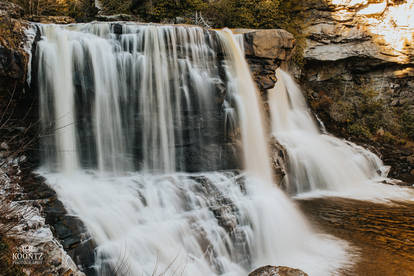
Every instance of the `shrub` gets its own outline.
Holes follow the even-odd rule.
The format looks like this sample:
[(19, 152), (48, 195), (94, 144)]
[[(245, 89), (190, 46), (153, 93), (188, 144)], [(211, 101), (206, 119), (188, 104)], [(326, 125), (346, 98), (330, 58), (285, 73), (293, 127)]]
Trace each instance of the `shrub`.
[(17, 4), (23, 8), (26, 15), (58, 16), (70, 16), (74, 18), (81, 19), (85, 20), (89, 15), (89, 14), (94, 12), (93, 9), (93, 1), (87, 0), (12, 0), (11, 2)]
[(348, 127), (348, 130), (349, 134), (354, 136), (362, 138), (371, 139), (372, 137), (372, 135), (369, 129), (361, 123), (355, 122)]
[(413, 114), (408, 111), (404, 111), (401, 115), (400, 120), (402, 127), (403, 132), (407, 135), (408, 138), (413, 139), (414, 139), (414, 114)]
[(126, 14), (130, 13), (131, 0), (101, 0), (101, 1), (103, 8), (103, 12), (106, 14)]

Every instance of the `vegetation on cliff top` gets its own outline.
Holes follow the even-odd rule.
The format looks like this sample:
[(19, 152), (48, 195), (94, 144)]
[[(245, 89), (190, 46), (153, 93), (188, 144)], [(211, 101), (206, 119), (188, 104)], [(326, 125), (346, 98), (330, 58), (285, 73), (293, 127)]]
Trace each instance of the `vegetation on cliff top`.
[[(305, 44), (304, 37), (301, 33), (305, 23), (300, 13), (304, 1), (294, 0), (179, 0), (101, 0), (102, 9), (101, 13), (109, 15), (120, 14), (129, 14), (138, 15), (145, 22), (192, 23), (195, 13), (201, 14), (204, 20), (213, 28), (227, 27), (232, 28), (254, 28), (258, 29), (283, 28), (295, 35), (297, 45), (293, 57), (294, 61), (301, 65), (303, 61), (303, 51)], [(10, 0), (24, 8), (26, 16), (70, 16), (81, 22), (92, 20), (98, 11), (94, 6), (94, 1), (88, 0)], [(312, 0), (311, 2), (320, 2), (323, 0)]]
[[(14, 3), (22, 7), (26, 16), (69, 16), (74, 18), (79, 21), (85, 21), (89, 20), (93, 18), (97, 11), (94, 7), (94, 1), (88, 0), (11, 0), (10, 2)], [(121, 2), (128, 2), (126, 1), (118, 1)]]

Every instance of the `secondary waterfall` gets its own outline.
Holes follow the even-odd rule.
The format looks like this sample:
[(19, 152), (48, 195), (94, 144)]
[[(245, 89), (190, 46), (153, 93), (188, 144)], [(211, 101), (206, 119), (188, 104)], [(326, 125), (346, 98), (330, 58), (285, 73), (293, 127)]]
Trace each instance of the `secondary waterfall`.
[(378, 156), (362, 147), (348, 141), (339, 139), (320, 130), (315, 118), (308, 107), (301, 90), (292, 77), (281, 69), (277, 69), (276, 74), (278, 81), (276, 85), (269, 93), (269, 103), (272, 120), (272, 131), (277, 140), (286, 148), (288, 155), (288, 191), (294, 194), (312, 191), (325, 190), (339, 192), (343, 195), (368, 198), (373, 197), (383, 198), (388, 197), (398, 197), (407, 198), (407, 194), (401, 189), (387, 185), (372, 185), (386, 179), (389, 168), (383, 164)]
[[(96, 270), (99, 275), (244, 275), (255, 268), (266, 264), (283, 265), (300, 268), (312, 275), (334, 275), (338, 269), (348, 264), (346, 244), (325, 235), (314, 233), (288, 197), (272, 182), (271, 171), (260, 101), (239, 43), (229, 30), (211, 31), (195, 27), (151, 25), (140, 25), (128, 23), (92, 23), (65, 26), (39, 25), (43, 37), (38, 43), (36, 53), (44, 154), (44, 165), (41, 171), (69, 211), (82, 220), (96, 243)], [(236, 139), (240, 128), (243, 154), (239, 156), (237, 145), (230, 138)], [(240, 172), (238, 163), (233, 160), (241, 157), (245, 169)]]

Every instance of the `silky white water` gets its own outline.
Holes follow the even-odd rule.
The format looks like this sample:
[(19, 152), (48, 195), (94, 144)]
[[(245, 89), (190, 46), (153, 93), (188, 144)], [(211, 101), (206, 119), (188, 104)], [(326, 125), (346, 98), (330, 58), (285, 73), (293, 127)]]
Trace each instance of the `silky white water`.
[[(67, 209), (82, 220), (96, 244), (96, 270), (99, 275), (182, 275), (244, 275), (262, 265), (284, 265), (302, 269), (310, 275), (334, 275), (338, 269), (349, 264), (345, 243), (325, 235), (315, 234), (289, 198), (273, 183), (261, 104), (238, 40), (227, 30), (214, 32), (195, 27), (181, 27), (127, 24), (93, 23), (61, 27), (42, 24), (42, 38), (37, 48), (39, 92), (41, 96), (41, 117), (44, 136), (44, 165), (41, 171)], [(229, 132), (240, 127), (244, 170), (240, 171), (207, 171), (211, 167), (201, 162), (197, 173), (185, 172), (195, 159), (188, 147), (203, 150), (223, 142), (209, 137), (209, 132)], [(214, 112), (215, 97), (224, 86), (226, 92), (225, 99), (218, 112)], [(224, 125), (208, 121), (212, 115), (219, 116)], [(226, 155), (220, 151), (212, 154)]]
[(306, 102), (301, 90), (292, 77), (281, 69), (277, 69), (276, 74), (278, 81), (273, 89), (269, 91), (269, 103), (272, 121), (272, 133), (281, 144), (286, 148), (288, 155), (288, 189), (290, 193), (297, 194), (311, 192), (307, 195), (317, 195), (317, 194), (350, 196), (362, 199), (380, 198), (408, 199), (413, 198), (407, 190), (389, 185), (382, 185), (377, 183), (387, 180), (388, 167), (384, 165), (378, 156), (364, 148), (348, 141), (340, 139), (328, 134), (324, 129), (320, 130), (318, 125)]

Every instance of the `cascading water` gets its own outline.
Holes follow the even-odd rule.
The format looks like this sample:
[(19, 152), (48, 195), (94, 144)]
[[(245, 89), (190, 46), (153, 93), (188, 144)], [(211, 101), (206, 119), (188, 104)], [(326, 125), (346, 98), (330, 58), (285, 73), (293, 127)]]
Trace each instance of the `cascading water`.
[(218, 127), (218, 110), (215, 100), (218, 87), (223, 86), (219, 64), (210, 44), (215, 42), (211, 33), (195, 27), (148, 26), (129, 24), (84, 24), (61, 28), (51, 25), (40, 25), (43, 38), (38, 44), (39, 78), (39, 89), (41, 93), (41, 119), (44, 133), (56, 131), (56, 135), (43, 140), (46, 153), (45, 160), (61, 169), (69, 170), (79, 166), (114, 172), (138, 169), (149, 171), (170, 172), (189, 169), (183, 166), (190, 163), (186, 156), (197, 159), (196, 153), (201, 153), (203, 148), (218, 143), (214, 133)]
[(308, 107), (300, 88), (289, 74), (278, 68), (276, 74), (278, 81), (273, 89), (269, 91), (269, 103), (272, 120), (272, 131), (277, 140), (286, 148), (288, 154), (289, 180), (288, 188), (289, 192), (294, 194), (312, 191), (325, 190), (339, 192), (344, 195), (360, 197), (400, 197), (407, 198), (407, 194), (400, 188), (387, 185), (374, 185), (386, 178), (389, 168), (384, 166), (380, 158), (373, 153), (351, 142), (339, 139), (326, 133), (326, 131), (320, 129)]
[[(158, 275), (164, 272), (168, 275), (244, 275), (254, 268), (267, 264), (284, 265), (301, 268), (311, 275), (331, 275), (348, 262), (344, 243), (313, 232), (288, 198), (273, 183), (259, 99), (239, 44), (229, 30), (214, 32), (195, 27), (141, 25), (122, 23), (91, 23), (60, 27), (53, 25), (39, 25), (43, 38), (37, 44), (38, 84), (41, 100), (41, 118), (45, 149), (43, 175), (55, 190), (67, 209), (82, 220), (96, 243), (96, 270), (99, 275)], [(230, 168), (226, 155), (233, 152), (223, 150), (222, 143), (227, 141), (223, 134), (214, 134), (231, 132), (240, 127), (246, 171), (217, 171)], [(208, 148), (216, 150), (211, 154), (220, 156), (219, 163), (213, 166), (204, 160), (206, 156), (198, 156)], [(217, 97), (225, 97), (224, 101), (217, 107)]]

